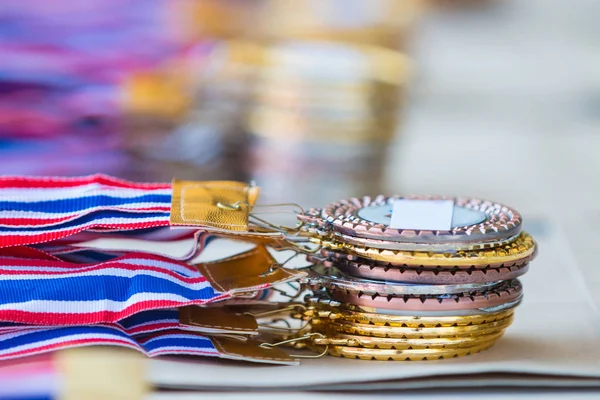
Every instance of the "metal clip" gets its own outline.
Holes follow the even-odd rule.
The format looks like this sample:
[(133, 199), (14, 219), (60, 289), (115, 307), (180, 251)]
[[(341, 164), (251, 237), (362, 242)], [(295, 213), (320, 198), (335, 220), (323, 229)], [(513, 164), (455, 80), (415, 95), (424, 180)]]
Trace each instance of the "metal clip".
[[(301, 326), (297, 328), (293, 328), (288, 320), (281, 318), (277, 318), (279, 319), (274, 319), (267, 323), (259, 323), (258, 325), (260, 332), (271, 332), (276, 331), (274, 332), (284, 333), (289, 336), (290, 335), (299, 334), (304, 331), (309, 326), (310, 322), (306, 322)], [(283, 322), (286, 326), (286, 327), (277, 326), (273, 325), (279, 322)]]
[[(308, 333), (302, 336), (285, 340), (275, 343), (261, 343), (259, 346), (266, 349), (269, 349), (281, 346), (282, 345), (296, 343), (309, 340), (314, 337), (325, 338), (324, 334), (318, 333)], [(322, 357), (327, 354), (330, 345), (326, 345), (324, 351), (317, 355), (289, 355), (292, 357), (296, 358), (313, 359), (317, 359)]]
[[(268, 322), (258, 324), (259, 327), (266, 328), (267, 330), (284, 331), (288, 334), (297, 333), (301, 332), (308, 326), (308, 322), (297, 328), (293, 328), (290, 323), (285, 317), (289, 317), (293, 318), (291, 314), (298, 313), (304, 313), (307, 309), (303, 304), (295, 303), (286, 307), (277, 309), (269, 310), (258, 313), (245, 313), (245, 315), (249, 315), (257, 320), (260, 319), (275, 315), (279, 315), (283, 313), (289, 312), (289, 315), (285, 315), (284, 318), (274, 318)], [(279, 322), (283, 322), (287, 327), (273, 326)]]
[(292, 283), (288, 283), (289, 286), (296, 291), (293, 295), (288, 294), (285, 290), (280, 289), (276, 287), (271, 287), (270, 289), (279, 293), (283, 296), (287, 297), (292, 301), (297, 299), (301, 296), (304, 291), (304, 289), (303, 285), (301, 285), (297, 288), (292, 285), (290, 284)]
[(298, 253), (307, 254), (315, 254), (319, 252), (324, 247), (320, 244), (319, 243), (316, 247), (312, 248), (305, 246), (293, 241), (289, 240), (288, 239), (287, 243), (297, 251), (297, 255)]
[(281, 268), (290, 261), (295, 258), (298, 254), (299, 253), (294, 253), (293, 255), (288, 258), (282, 263), (274, 263), (270, 264), (268, 269), (259, 275), (262, 277), (264, 277), (269, 275), (276, 271), (277, 269)]
[(296, 254), (317, 254), (323, 247), (321, 243), (312, 243), (318, 245), (315, 247), (308, 247), (305, 243), (310, 243), (310, 239), (299, 235), (303, 231), (302, 229), (305, 224), (303, 220), (298, 220), (295, 226), (291, 227), (272, 223), (262, 218), (257, 216), (257, 214), (265, 214), (282, 213), (281, 208), (289, 208), (282, 211), (285, 212), (289, 211), (298, 214), (304, 214), (305, 210), (298, 204), (294, 203), (281, 203), (269, 205), (256, 205), (252, 206), (246, 202), (239, 201), (232, 204), (217, 202), (216, 206), (224, 210), (231, 211), (250, 209), (249, 217), (257, 227), (269, 229), (279, 233), (283, 233), (290, 248), (296, 251)]
[(306, 310), (306, 306), (303, 306), (305, 305), (299, 303), (295, 303), (286, 307), (270, 310), (265, 311), (257, 313), (250, 313), (248, 312), (244, 314), (249, 315), (257, 319), (266, 317), (272, 315), (286, 312), (287, 311), (295, 311), (299, 309), (302, 310)]
[(295, 235), (299, 233), (303, 224), (302, 220), (297, 222), (296, 226), (291, 227), (275, 224), (257, 216), (257, 214), (266, 214), (281, 213), (281, 208), (288, 208), (288, 210), (283, 210), (283, 212), (290, 211), (295, 213), (293, 214), (303, 214), (305, 211), (301, 206), (295, 203), (283, 203), (267, 205), (255, 205), (253, 206), (243, 201), (238, 201), (232, 204), (217, 202), (216, 206), (227, 211), (232, 211), (248, 209), (249, 211), (249, 217), (255, 219), (254, 223), (259, 227), (271, 229), (284, 233), (287, 235)]

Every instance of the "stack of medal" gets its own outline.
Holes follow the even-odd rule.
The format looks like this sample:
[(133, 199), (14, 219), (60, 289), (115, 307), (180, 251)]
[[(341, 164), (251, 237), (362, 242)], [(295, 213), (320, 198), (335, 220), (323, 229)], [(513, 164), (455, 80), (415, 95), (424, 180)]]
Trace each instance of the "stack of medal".
[(407, 59), (403, 53), (383, 48), (321, 42), (295, 41), (272, 46), (266, 53), (265, 65), (260, 73), (255, 102), (249, 110), (247, 130), (253, 135), (250, 157), (253, 178), (260, 182), (268, 196), (268, 202), (283, 202), (290, 193), (299, 204), (314, 204), (316, 192), (322, 201), (330, 201), (348, 193), (361, 193), (379, 190), (386, 151), (397, 127), (403, 86), (407, 77)]
[(265, 52), (264, 65), (258, 75), (254, 102), (248, 109), (247, 128), (253, 139), (249, 157), (253, 179), (260, 181), (269, 202), (280, 203), (289, 198), (302, 205), (314, 205), (315, 201), (328, 202), (352, 193), (368, 193), (381, 191), (386, 154), (399, 122), (399, 113), (403, 104), (405, 87), (409, 77), (409, 62), (401, 43), (417, 15), (418, 1), (385, 0), (374, 2), (342, 2), (335, 0), (309, 2), (266, 0), (264, 10), (266, 23), (260, 29), (270, 45)]
[[(0, 361), (78, 346), (113, 345), (131, 348), (151, 357), (168, 354), (179, 354), (228, 358), (257, 362), (292, 364), (297, 363), (281, 350), (261, 347), (253, 338), (259, 332), (254, 316), (235, 313), (222, 305), (261, 303), (265, 290), (276, 284), (299, 280), (305, 272), (288, 270), (278, 265), (263, 245), (228, 258), (198, 264), (190, 262), (216, 234), (252, 241), (252, 228), (248, 226), (248, 214), (238, 206), (253, 207), (259, 189), (240, 182), (176, 182), (172, 184), (135, 183), (100, 175), (81, 178), (46, 178), (0, 177), (0, 292)], [(180, 258), (131, 249), (131, 242), (122, 238), (143, 240), (146, 248), (160, 248), (160, 242), (185, 237), (195, 238), (191, 251)], [(121, 250), (100, 250), (82, 242), (107, 237)], [(185, 226), (196, 225), (196, 231), (164, 229), (170, 226)]]
[[(432, 360), (472, 354), (490, 348), (511, 324), (515, 308), (522, 300), (522, 286), (517, 277), (525, 273), (536, 252), (536, 246), (531, 236), (521, 230), (521, 216), (514, 210), (500, 204), (469, 198), (445, 199), (388, 197), (379, 196), (337, 202), (323, 209), (314, 209), (300, 218), (322, 247), (319, 254), (310, 258), (315, 264), (310, 269), (307, 284), (315, 293), (308, 296), (303, 318), (309, 321), (311, 328), (309, 347), (337, 356), (351, 358), (385, 360)], [(415, 229), (414, 220), (420, 214), (439, 220), (432, 222), (437, 228)]]

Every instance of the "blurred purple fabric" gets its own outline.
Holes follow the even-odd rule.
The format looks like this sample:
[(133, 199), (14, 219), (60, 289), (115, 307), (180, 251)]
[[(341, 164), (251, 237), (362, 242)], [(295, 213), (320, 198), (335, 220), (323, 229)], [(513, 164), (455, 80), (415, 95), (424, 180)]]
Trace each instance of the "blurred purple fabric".
[(123, 115), (120, 107), (121, 85), (124, 79), (135, 71), (149, 68), (180, 51), (181, 46), (170, 34), (165, 11), (169, 0), (99, 0), (76, 2), (66, 0), (49, 2), (44, 0), (9, 0), (3, 2), (0, 12), (0, 130), (0, 156), (3, 160), (0, 174), (61, 175), (77, 175), (100, 172), (116, 174), (127, 166), (127, 157), (123, 149), (121, 136)]

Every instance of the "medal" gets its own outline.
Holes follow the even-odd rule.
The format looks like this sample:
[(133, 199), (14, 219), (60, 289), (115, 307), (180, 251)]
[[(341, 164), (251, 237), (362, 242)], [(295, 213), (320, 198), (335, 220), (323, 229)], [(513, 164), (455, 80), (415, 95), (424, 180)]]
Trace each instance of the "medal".
[(483, 323), (478, 325), (443, 327), (389, 327), (372, 325), (341, 322), (335, 322), (319, 320), (314, 320), (314, 331), (322, 333), (327, 332), (345, 333), (349, 334), (372, 337), (419, 339), (426, 338), (458, 338), (478, 336), (494, 333), (494, 334), (504, 330), (512, 323), (512, 316), (496, 321)]
[(386, 349), (340, 346), (329, 346), (327, 351), (330, 355), (347, 358), (366, 360), (391, 361), (413, 361), (434, 360), (458, 357), (477, 353), (491, 348), (496, 341), (492, 340), (485, 343), (463, 348), (455, 349), (418, 349), (406, 350)]
[(322, 338), (318, 337), (313, 340), (314, 345), (325, 345), (368, 348), (389, 349), (401, 350), (422, 349), (459, 349), (494, 341), (498, 339), (502, 336), (503, 332), (493, 333), (493, 334), (478, 336), (459, 338), (444, 338), (440, 337), (427, 339), (423, 338), (417, 339), (368, 336), (363, 336), (347, 334), (338, 334), (331, 337)]
[[(390, 249), (384, 242), (395, 242), (394, 249), (405, 250), (439, 251), (479, 249), (499, 246), (517, 236), (521, 230), (522, 219), (518, 212), (505, 206), (487, 201), (468, 198), (422, 197), (392, 197), (379, 196), (375, 197), (354, 198), (333, 203), (322, 209), (313, 209), (301, 217), (317, 234), (321, 232), (325, 234), (332, 232), (336, 241), (344, 242), (343, 238), (350, 237), (355, 240), (373, 239), (373, 242), (361, 242), (370, 247)], [(392, 227), (391, 225), (395, 203), (403, 200), (424, 201), (447, 201), (453, 204), (452, 220), (448, 230), (438, 230)]]
[(478, 314), (445, 316), (441, 315), (434, 316), (428, 315), (413, 315), (398, 313), (392, 313), (386, 310), (369, 307), (359, 307), (351, 304), (317, 298), (312, 297), (306, 300), (310, 306), (298, 317), (309, 320), (314, 317), (324, 320), (341, 321), (346, 321), (352, 323), (380, 326), (419, 327), (444, 327), (478, 325), (503, 319), (513, 315), (516, 304), (512, 304), (510, 308), (487, 313), (483, 312)]
[(378, 196), (342, 200), (320, 209), (313, 209), (298, 217), (303, 223), (301, 228), (311, 242), (319, 245), (319, 251), (307, 257), (313, 263), (302, 282), (314, 293), (306, 297), (307, 308), (292, 315), (307, 322), (311, 333), (300, 337), (303, 346), (321, 354), (368, 360), (421, 360), (440, 359), (467, 355), (488, 349), (500, 338), (513, 321), (515, 308), (521, 303), (523, 288), (517, 277), (526, 273), (537, 252), (536, 244), (529, 234), (521, 231), (522, 218), (516, 210), (497, 203), (469, 198)]
[(437, 295), (388, 295), (376, 293), (372, 294), (366, 294), (358, 290), (341, 289), (336, 287), (326, 290), (333, 299), (361, 306), (374, 307), (383, 309), (413, 311), (467, 311), (485, 309), (520, 300), (522, 296), (522, 286), (518, 280), (503, 282), (490, 290), (482, 289), (462, 293)]
[(327, 289), (362, 293), (362, 296), (415, 296), (419, 297), (426, 296), (438, 296), (452, 294), (458, 295), (480, 291), (486, 291), (486, 292), (502, 285), (502, 282), (490, 282), (478, 284), (437, 285), (397, 283), (360, 278), (344, 274), (335, 267), (326, 267), (322, 265), (316, 265), (306, 271), (310, 274), (306, 279), (307, 285), (312, 288), (325, 288)]
[(323, 250), (324, 257), (309, 256), (309, 260), (321, 263), (328, 267), (334, 266), (347, 275), (368, 279), (397, 282), (439, 284), (457, 284), (494, 282), (514, 279), (526, 273), (529, 267), (528, 263), (510, 266), (479, 268), (462, 268), (420, 267), (412, 268), (383, 262), (360, 258), (349, 260), (346, 254)]
[(516, 239), (509, 243), (499, 247), (482, 250), (461, 250), (449, 252), (436, 252), (414, 251), (394, 250), (357, 246), (339, 242), (322, 239), (312, 239), (323, 247), (347, 254), (349, 259), (360, 258), (389, 263), (401, 266), (425, 267), (470, 268), (491, 268), (503, 266), (513, 266), (524, 265), (535, 257), (535, 244), (531, 236), (526, 233), (521, 233)]

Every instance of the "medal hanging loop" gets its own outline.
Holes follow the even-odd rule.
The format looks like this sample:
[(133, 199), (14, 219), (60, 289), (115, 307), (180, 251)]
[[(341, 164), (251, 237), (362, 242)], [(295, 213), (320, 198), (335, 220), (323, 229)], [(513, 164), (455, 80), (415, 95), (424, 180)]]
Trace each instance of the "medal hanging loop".
[[(296, 338), (293, 338), (274, 343), (261, 343), (259, 346), (266, 349), (270, 349), (278, 347), (287, 344), (296, 344), (300, 342), (308, 341), (315, 337), (321, 338), (325, 338), (324, 334), (318, 333), (308, 333), (304, 335)], [(289, 356), (295, 358), (312, 359), (317, 359), (322, 357), (326, 355), (329, 349), (329, 345), (326, 345), (324, 350), (320, 354), (314, 355), (291, 355)]]
[[(247, 312), (243, 314), (258, 320), (263, 319), (269, 319), (269, 317), (273, 317), (270, 321), (262, 323), (258, 323), (258, 327), (262, 328), (261, 331), (274, 333), (272, 332), (274, 331), (279, 333), (284, 332), (288, 335), (295, 334), (299, 334), (305, 331), (309, 324), (305, 323), (301, 326), (296, 328), (292, 327), (288, 319), (295, 314), (306, 312), (307, 307), (300, 303), (292, 303), (286, 307), (254, 313)], [(279, 322), (283, 322), (287, 327), (274, 326)]]
[(292, 212), (296, 215), (304, 213), (304, 209), (299, 205), (294, 203), (282, 203), (266, 205), (253, 205), (243, 201), (237, 201), (234, 203), (216, 202), (216, 206), (223, 210), (232, 211), (244, 211), (248, 213), (248, 218), (254, 220), (253, 222), (260, 228), (272, 229), (287, 235), (296, 235), (300, 232), (303, 225), (303, 221), (298, 221), (294, 227), (287, 226), (270, 222), (262, 218), (257, 216), (257, 214), (269, 214), (287, 212)]
[(301, 296), (305, 289), (304, 285), (301, 284), (297, 287), (293, 286), (291, 282), (287, 282), (287, 285), (292, 288), (295, 292), (296, 293), (290, 294), (284, 290), (274, 287), (270, 289), (273, 290), (279, 293), (283, 296), (289, 298), (289, 301), (293, 301), (297, 299)]
[(257, 205), (253, 206), (245, 202), (238, 201), (234, 203), (227, 203), (219, 202), (215, 205), (223, 210), (232, 211), (247, 211), (249, 222), (261, 228), (275, 231), (275, 232), (284, 234), (286, 243), (289, 248), (303, 254), (314, 254), (319, 252), (323, 248), (320, 244), (313, 248), (308, 247), (300, 243), (309, 243), (308, 237), (299, 235), (305, 232), (304, 228), (305, 222), (299, 219), (293, 227), (287, 226), (280, 224), (276, 224), (258, 216), (257, 214), (270, 214), (286, 212), (292, 212), (296, 215), (301, 215), (305, 214), (305, 210), (298, 204), (294, 203), (281, 203), (266, 205)]
[(296, 242), (292, 241), (288, 239), (287, 243), (290, 247), (290, 248), (295, 250), (299, 253), (306, 254), (314, 254), (318, 253), (322, 250), (323, 246), (320, 244), (313, 248), (309, 248)]
[[(210, 181), (202, 182), (174, 180), (172, 184), (172, 197), (170, 217), (170, 226), (174, 226), (198, 228), (233, 237), (257, 238), (262, 237), (268, 244), (273, 243), (275, 247), (292, 248), (306, 255), (321, 250), (310, 248), (303, 244), (309, 241), (308, 232), (305, 228), (305, 223), (301, 216), (307, 213), (299, 204), (291, 203), (282, 203), (266, 205), (256, 205), (259, 188), (252, 183), (248, 183), (229, 181)], [(294, 223), (283, 224), (264, 218), (261, 214), (283, 214), (291, 212), (294, 216)]]
[(294, 254), (286, 259), (283, 263), (279, 263), (274, 260), (270, 263), (268, 268), (258, 276), (262, 277), (265, 277), (274, 273), (277, 269), (284, 268), (285, 265), (292, 260), (298, 255), (298, 253), (294, 253)]
[[(296, 334), (300, 334), (301, 332), (305, 332), (309, 325), (309, 322), (304, 323), (303, 325), (297, 328), (292, 327), (288, 319), (282, 318), (277, 318), (267, 322), (258, 324), (261, 333), (275, 333), (280, 334), (283, 332), (287, 335)], [(285, 323), (286, 327), (276, 326), (276, 324), (279, 322)]]
[(300, 303), (296, 303), (286, 307), (254, 313), (247, 312), (246, 314), (251, 316), (257, 319), (262, 318), (269, 316), (287, 312), (288, 311), (293, 311), (297, 312), (306, 310), (306, 306)]

